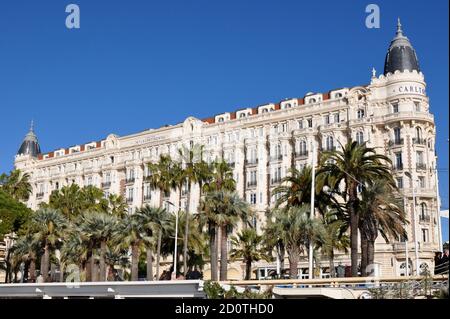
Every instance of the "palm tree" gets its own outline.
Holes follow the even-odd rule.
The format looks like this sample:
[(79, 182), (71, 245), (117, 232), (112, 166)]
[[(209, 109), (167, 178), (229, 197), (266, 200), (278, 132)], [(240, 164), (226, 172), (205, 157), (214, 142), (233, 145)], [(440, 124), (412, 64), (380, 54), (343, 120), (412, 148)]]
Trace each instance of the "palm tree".
[(374, 251), (375, 241), (380, 233), (387, 243), (393, 238), (407, 238), (407, 233), (404, 227), (407, 223), (404, 211), (395, 186), (387, 181), (378, 179), (370, 186), (362, 190), (361, 196), (362, 200), (359, 203), (359, 216), (360, 218), (359, 225), (361, 240), (361, 252), (362, 250), (361, 270), (362, 276), (366, 276), (366, 267), (373, 264), (374, 260)]
[(173, 163), (171, 158), (169, 155), (165, 155), (161, 154), (158, 163), (149, 163), (148, 166), (150, 174), (147, 178), (150, 184), (153, 189), (158, 189), (160, 192), (160, 202), (159, 206), (162, 207), (163, 203), (164, 194), (170, 191), (171, 187), (173, 183), (172, 170)]
[(136, 214), (132, 215), (128, 215), (121, 219), (116, 232), (115, 236), (115, 240), (121, 247), (126, 248), (131, 247), (131, 281), (138, 281), (138, 266), (140, 254), (145, 242), (149, 240), (146, 233), (144, 226), (141, 221)]
[(335, 250), (339, 251), (343, 251), (347, 253), (350, 242), (348, 237), (345, 233), (347, 227), (345, 222), (338, 219), (330, 220), (328, 218), (324, 220), (324, 227), (321, 239), (318, 243), (320, 247), (323, 254), (325, 254), (329, 261), (330, 275), (333, 279), (336, 275), (334, 261), (334, 256)]
[(82, 210), (82, 206), (81, 191), (80, 187), (76, 184), (72, 184), (69, 186), (65, 186), (58, 190), (54, 190), (50, 195), (49, 202), (46, 206), (44, 203), (41, 207), (45, 208), (47, 207), (61, 211), (64, 216), (71, 220), (75, 217), (81, 214)]
[(284, 261), (286, 250), (285, 244), (282, 238), (283, 230), (280, 223), (277, 222), (276, 215), (278, 212), (278, 210), (271, 210), (269, 208), (266, 212), (266, 224), (263, 230), (264, 234), (263, 246), (267, 251), (270, 256), (275, 248), (278, 260), (280, 263), (280, 273), (276, 274), (280, 277), (284, 272)]
[(153, 280), (153, 258), (152, 253), (155, 234), (157, 236), (156, 251), (157, 256), (156, 265), (156, 279), (159, 280), (159, 273), (161, 250), (162, 236), (166, 233), (166, 229), (168, 225), (169, 219), (169, 214), (165, 209), (153, 207), (146, 205), (140, 209), (136, 213), (137, 217), (141, 222), (148, 237), (152, 239), (147, 244), (146, 250), (147, 254), (147, 280)]
[[(92, 244), (93, 249), (100, 248), (99, 261), (99, 273), (100, 271), (99, 281), (106, 281), (106, 270), (105, 255), (107, 251), (107, 244), (108, 242), (116, 231), (116, 227), (118, 226), (118, 219), (112, 215), (104, 213), (98, 212), (88, 212), (83, 215), (83, 222), (80, 226), (81, 230)], [(96, 279), (96, 273), (95, 276)]]
[(26, 234), (25, 236), (21, 237), (16, 241), (11, 249), (14, 255), (18, 256), (24, 259), (28, 265), (28, 270), (29, 276), (27, 277), (29, 282), (36, 282), (36, 251), (38, 250), (39, 244), (37, 241), (33, 240), (33, 236), (30, 234)]
[(91, 281), (91, 268), (88, 264), (88, 245), (85, 240), (84, 240), (79, 228), (74, 225), (71, 226), (65, 234), (64, 239), (64, 243), (60, 251), (60, 269), (61, 275), (60, 280), (63, 281), (64, 277), (64, 270), (68, 264), (73, 264), (77, 266), (79, 270), (86, 269), (86, 281)]
[(344, 198), (346, 202), (346, 206), (350, 219), (351, 264), (352, 276), (358, 276), (358, 231), (359, 219), (358, 206), (359, 200), (357, 194), (358, 185), (363, 186), (372, 184), (376, 179), (380, 178), (392, 181), (392, 177), (389, 166), (385, 163), (391, 163), (390, 159), (385, 156), (380, 154), (376, 154), (375, 149), (367, 147), (365, 144), (359, 144), (350, 140), (341, 150), (323, 152), (321, 159), (321, 167), (318, 172), (318, 176), (324, 180), (333, 189), (337, 189), (342, 181), (344, 184)]
[(128, 206), (125, 200), (124, 196), (111, 193), (108, 197), (108, 206), (106, 209), (106, 211), (119, 218), (123, 218), (128, 212), (127, 208)]
[(223, 159), (213, 162), (210, 166), (210, 170), (211, 174), (203, 186), (203, 190), (207, 192), (219, 191), (223, 190), (230, 191), (234, 191), (236, 188), (236, 182), (233, 177), (233, 171), (229, 164)]
[(263, 259), (269, 262), (271, 258), (260, 250), (260, 247), (263, 241), (263, 237), (257, 234), (256, 230), (253, 228), (246, 228), (239, 233), (235, 236), (231, 237), (231, 242), (233, 247), (230, 253), (230, 257), (232, 261), (243, 259), (246, 266), (245, 276), (245, 280), (251, 280), (251, 267), (253, 262)]
[(181, 173), (174, 175), (178, 175), (177, 180), (187, 184), (187, 197), (185, 229), (184, 234), (183, 259), (183, 263), (184, 277), (187, 273), (187, 264), (188, 252), (189, 220), (191, 191), (193, 182), (202, 184), (205, 178), (205, 166), (202, 160), (203, 150), (203, 146), (195, 143), (190, 149), (184, 146), (180, 149), (178, 151), (181, 161)]
[(17, 169), (12, 171), (11, 171), (9, 175), (4, 174), (0, 175), (0, 187), (13, 198), (20, 201), (28, 201), (29, 197), (32, 192), (32, 188), (30, 182), (30, 175), (27, 173), (23, 173)]
[(43, 249), (43, 254), (41, 257), (41, 263), (40, 272), (43, 277), (44, 282), (48, 282), (48, 276), (50, 257), (50, 250), (55, 248), (60, 242), (61, 235), (66, 227), (67, 223), (66, 219), (59, 211), (52, 209), (40, 209), (32, 216), (30, 228), (33, 234), (33, 239), (40, 242)]
[(288, 175), (283, 178), (280, 185), (276, 187), (273, 191), (273, 195), (279, 195), (275, 207), (279, 207), (280, 205), (285, 204), (289, 207), (295, 206), (299, 206), (310, 202), (311, 196), (312, 170), (310, 166), (305, 166), (301, 171), (295, 168), (291, 168)]
[(301, 255), (309, 245), (312, 240), (314, 243), (320, 242), (320, 236), (322, 232), (321, 225), (318, 220), (310, 218), (310, 206), (306, 204), (298, 207), (293, 207), (275, 210), (272, 214), (272, 222), (277, 225), (277, 232), (286, 249), (288, 255), (290, 271), (290, 277), (294, 279), (297, 278), (298, 270), (298, 263)]

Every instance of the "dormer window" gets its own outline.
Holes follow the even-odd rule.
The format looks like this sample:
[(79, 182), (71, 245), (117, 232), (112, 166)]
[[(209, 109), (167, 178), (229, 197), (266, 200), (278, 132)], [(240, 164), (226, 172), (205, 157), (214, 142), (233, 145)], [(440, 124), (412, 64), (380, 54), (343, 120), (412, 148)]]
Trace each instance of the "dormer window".
[(392, 103), (392, 112), (394, 113), (398, 113), (399, 111), (399, 107), (398, 103), (394, 103), (393, 105)]
[(245, 118), (246, 116), (246, 114), (244, 113), (240, 113), (239, 118)]
[(267, 113), (268, 111), (268, 109), (266, 108), (262, 110), (262, 113)]
[(309, 103), (315, 103), (318, 101), (314, 98), (311, 98), (309, 101)]
[(218, 122), (224, 122), (224, 118), (222, 117), (221, 116), (218, 120)]
[(336, 100), (338, 98), (340, 98), (342, 97), (342, 93), (336, 93), (335, 96)]

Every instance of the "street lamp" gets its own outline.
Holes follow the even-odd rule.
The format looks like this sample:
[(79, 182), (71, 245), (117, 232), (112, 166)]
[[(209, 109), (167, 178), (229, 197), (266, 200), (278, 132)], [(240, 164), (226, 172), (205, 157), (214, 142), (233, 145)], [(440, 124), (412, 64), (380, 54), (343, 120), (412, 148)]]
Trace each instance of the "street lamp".
[(176, 279), (177, 269), (177, 246), (178, 228), (178, 213), (179, 207), (178, 207), (170, 201), (166, 200), (167, 203), (175, 208), (175, 214), (176, 218), (175, 225), (175, 237), (174, 256), (174, 262), (173, 260), (174, 266), (174, 271), (172, 275), (172, 279)]
[(417, 216), (416, 211), (416, 204), (415, 185), (415, 181), (417, 180), (414, 180), (411, 173), (405, 171), (405, 175), (410, 179), (412, 188), (412, 192), (413, 210), (413, 221), (414, 235), (414, 239), (416, 266), (416, 275), (419, 275), (419, 263), (418, 244), (417, 223), (416, 220)]

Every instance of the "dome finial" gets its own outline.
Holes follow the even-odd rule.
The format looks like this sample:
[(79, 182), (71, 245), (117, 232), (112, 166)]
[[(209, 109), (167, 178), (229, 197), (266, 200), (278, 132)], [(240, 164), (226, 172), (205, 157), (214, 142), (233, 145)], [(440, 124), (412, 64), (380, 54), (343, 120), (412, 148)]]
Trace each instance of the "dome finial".
[(397, 31), (396, 33), (397, 37), (402, 36), (403, 36), (402, 25), (399, 17), (398, 16), (397, 27)]
[(32, 118), (30, 126), (30, 132), (34, 132), (34, 121)]

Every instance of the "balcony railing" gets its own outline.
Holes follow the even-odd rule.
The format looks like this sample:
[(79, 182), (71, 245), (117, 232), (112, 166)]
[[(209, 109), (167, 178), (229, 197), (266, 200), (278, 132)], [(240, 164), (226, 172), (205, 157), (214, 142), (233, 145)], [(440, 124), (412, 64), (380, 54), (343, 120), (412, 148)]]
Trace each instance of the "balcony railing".
[(246, 161), (245, 159), (245, 164), (248, 165), (254, 165), (258, 164), (258, 159), (247, 159)]
[(419, 170), (426, 170), (426, 164), (422, 163), (417, 163), (416, 165), (416, 169)]
[(281, 182), (281, 178), (279, 177), (275, 178), (272, 178), (271, 181), (271, 185), (278, 184)]
[(256, 187), (257, 183), (256, 180), (254, 181), (248, 181), (247, 183), (247, 187)]
[(234, 168), (235, 168), (235, 162), (229, 162), (227, 163), (229, 167)]
[(110, 181), (108, 182), (102, 182), (102, 185), (101, 183), (102, 188), (109, 188), (111, 186), (111, 182)]
[(426, 140), (422, 138), (414, 138), (413, 139), (412, 138), (413, 144), (420, 145), (426, 145)]
[(431, 220), (431, 219), (430, 215), (424, 215), (420, 214), (419, 217), (419, 221), (424, 222), (430, 222)]
[(308, 151), (297, 151), (299, 152), (295, 152), (295, 157), (299, 158), (300, 157), (308, 157)]
[(146, 201), (150, 201), (151, 199), (151, 195), (144, 195), (144, 196), (143, 200)]
[(44, 194), (44, 192), (40, 192), (36, 194), (36, 198), (38, 199), (43, 198)]
[(126, 199), (127, 204), (129, 204), (133, 203), (134, 198), (130, 197)]
[(390, 147), (395, 146), (403, 145), (404, 144), (404, 140), (403, 138), (399, 138), (399, 139), (390, 140), (388, 144)]
[(270, 157), (270, 160), (273, 161), (277, 161), (282, 160), (283, 157), (282, 154), (278, 154), (280, 155), (274, 155)]
[(399, 163), (393, 166), (393, 170), (397, 171), (402, 170), (403, 170), (403, 164), (401, 163)]
[(125, 182), (128, 184), (133, 183), (135, 182), (135, 178), (133, 177), (128, 177), (130, 178), (126, 178)]

